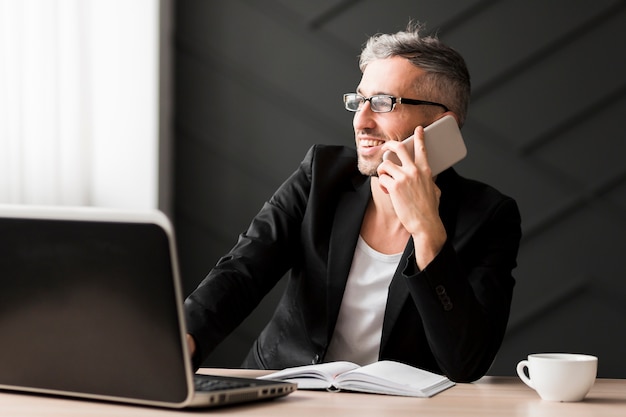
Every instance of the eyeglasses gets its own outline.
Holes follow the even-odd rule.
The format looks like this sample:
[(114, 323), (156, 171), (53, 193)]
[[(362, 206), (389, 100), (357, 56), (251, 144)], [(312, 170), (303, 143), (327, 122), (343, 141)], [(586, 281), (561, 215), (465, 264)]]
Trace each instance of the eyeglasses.
[(446, 112), (450, 110), (444, 105), (439, 103), (427, 101), (412, 99), (396, 97), (388, 95), (374, 95), (368, 98), (356, 93), (347, 93), (343, 95), (343, 99), (346, 110), (353, 112), (359, 111), (367, 100), (370, 102), (370, 109), (374, 112), (378, 113), (391, 112), (397, 103), (415, 105), (429, 105), (442, 107)]

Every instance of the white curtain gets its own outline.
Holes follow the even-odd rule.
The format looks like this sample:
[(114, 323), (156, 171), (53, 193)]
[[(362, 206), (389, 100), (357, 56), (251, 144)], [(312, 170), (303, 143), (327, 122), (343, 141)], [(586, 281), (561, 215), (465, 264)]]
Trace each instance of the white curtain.
[(152, 208), (157, 206), (158, 138), (158, 0), (0, 0), (0, 203), (88, 205)]

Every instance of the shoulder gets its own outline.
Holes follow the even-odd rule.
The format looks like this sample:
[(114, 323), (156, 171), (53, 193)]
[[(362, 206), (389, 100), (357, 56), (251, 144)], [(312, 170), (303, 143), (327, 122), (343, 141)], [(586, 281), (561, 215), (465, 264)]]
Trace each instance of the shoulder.
[(366, 178), (358, 172), (356, 150), (345, 146), (327, 145), (313, 145), (307, 151), (298, 168), (279, 188), (269, 201), (276, 205), (289, 206), (299, 201), (302, 207), (307, 204), (311, 195), (320, 196), (327, 199), (340, 193), (357, 187), (365, 182)]
[(344, 168), (350, 168), (353, 170), (357, 170), (357, 159), (356, 150), (347, 146), (329, 145), (324, 145), (318, 144), (312, 146), (308, 151), (303, 162), (312, 165), (329, 165), (338, 166)]
[(311, 146), (301, 164), (301, 168), (307, 172), (311, 179), (324, 182), (344, 181), (348, 181), (355, 184), (363, 182), (365, 177), (359, 173), (357, 163), (357, 157), (356, 150), (347, 146), (327, 145), (318, 145)]
[(439, 175), (437, 179), (437, 185), (443, 190), (450, 191), (462, 198), (470, 198), (474, 200), (478, 197), (481, 196), (486, 199), (501, 200), (512, 200), (511, 197), (503, 193), (494, 187), (486, 183), (477, 180), (464, 177), (458, 174), (454, 169), (450, 168)]
[(486, 216), (502, 210), (506, 211), (509, 215), (519, 218), (519, 210), (516, 201), (510, 196), (505, 194), (491, 185), (485, 183), (477, 180), (464, 177), (460, 175), (453, 169), (449, 169), (440, 174), (437, 180), (437, 185), (442, 189), (442, 204), (448, 208), (456, 207), (457, 209), (462, 207), (464, 212), (477, 213), (482, 213)]

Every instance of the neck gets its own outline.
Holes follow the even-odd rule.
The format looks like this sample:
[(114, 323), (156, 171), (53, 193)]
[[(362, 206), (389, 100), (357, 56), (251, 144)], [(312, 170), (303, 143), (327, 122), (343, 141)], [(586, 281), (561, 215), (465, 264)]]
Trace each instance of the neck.
[(395, 224), (401, 226), (401, 224), (396, 214), (389, 194), (384, 192), (380, 185), (378, 177), (371, 177), (371, 188), (373, 203), (378, 213), (388, 222), (390, 226)]
[(389, 195), (383, 192), (379, 184), (378, 178), (372, 177), (371, 181), (372, 199), (366, 211), (361, 230), (361, 236), (370, 246), (381, 253), (392, 254), (401, 252), (404, 248), (409, 237), (409, 234), (399, 220), (394, 209)]

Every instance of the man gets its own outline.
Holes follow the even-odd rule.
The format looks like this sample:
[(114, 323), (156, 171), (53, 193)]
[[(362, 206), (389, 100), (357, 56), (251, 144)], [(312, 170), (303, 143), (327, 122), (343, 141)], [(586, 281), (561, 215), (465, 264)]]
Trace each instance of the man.
[[(410, 24), (406, 31), (391, 35), (376, 35), (369, 40), (360, 57), (362, 76), (357, 92), (344, 95), (345, 108), (354, 112), (355, 148), (317, 145), (311, 148), (295, 173), (280, 187), (252, 221), (248, 229), (185, 302), (189, 333), (188, 340), (196, 365), (246, 317), (286, 272), (290, 270), (288, 285), (274, 315), (253, 346), (243, 365), (252, 368), (277, 369), (334, 360), (348, 360), (363, 364), (388, 358), (442, 374), (457, 382), (477, 380), (487, 372), (501, 344), (508, 319), (514, 281), (510, 271), (514, 268), (521, 234), (519, 212), (515, 201), (487, 185), (462, 178), (450, 168), (433, 179), (424, 147), (423, 128), (445, 115), (453, 115), (461, 127), (465, 120), (470, 92), (469, 76), (462, 56), (433, 37), (421, 37), (419, 25)], [(402, 166), (381, 158), (387, 149), (398, 154)], [(400, 141), (415, 133), (414, 155)]]

